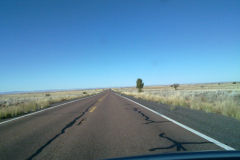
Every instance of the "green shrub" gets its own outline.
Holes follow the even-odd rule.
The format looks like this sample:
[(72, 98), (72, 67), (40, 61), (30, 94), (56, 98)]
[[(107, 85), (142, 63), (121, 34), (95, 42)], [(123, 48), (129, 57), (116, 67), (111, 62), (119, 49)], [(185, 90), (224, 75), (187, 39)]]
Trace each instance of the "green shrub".
[(51, 96), (51, 94), (47, 93), (44, 95), (47, 97)]
[(177, 84), (174, 84), (170, 86), (173, 87), (176, 91), (177, 89), (177, 88), (181, 85)]
[(141, 92), (144, 85), (143, 81), (141, 80), (143, 79), (138, 78), (136, 82), (136, 88), (138, 88), (138, 92)]

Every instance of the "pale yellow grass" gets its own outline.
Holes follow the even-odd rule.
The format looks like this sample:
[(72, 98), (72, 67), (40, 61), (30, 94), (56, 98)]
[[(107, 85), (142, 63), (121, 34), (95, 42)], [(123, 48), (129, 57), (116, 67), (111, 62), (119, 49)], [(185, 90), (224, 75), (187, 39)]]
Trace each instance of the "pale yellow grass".
[(222, 83), (220, 84), (216, 83), (214, 84), (207, 84), (185, 85), (180, 85), (179, 89), (175, 90), (168, 86), (150, 86), (144, 88), (144, 92), (138, 93), (136, 88), (126, 88), (114, 89), (115, 91), (120, 92), (124, 94), (134, 96), (134, 97), (166, 104), (168, 104), (173, 108), (173, 106), (183, 106), (188, 107), (192, 109), (202, 110), (208, 112), (218, 113), (224, 115), (235, 118), (240, 120), (240, 83), (235, 84), (229, 83)]
[(8, 118), (17, 116), (23, 114), (39, 110), (43, 108), (49, 107), (50, 105), (54, 103), (78, 98), (90, 95), (96, 94), (102, 91), (101, 89), (93, 89), (91, 90), (80, 90), (66, 91), (50, 92), (32, 93), (18, 94), (0, 95), (0, 119)]

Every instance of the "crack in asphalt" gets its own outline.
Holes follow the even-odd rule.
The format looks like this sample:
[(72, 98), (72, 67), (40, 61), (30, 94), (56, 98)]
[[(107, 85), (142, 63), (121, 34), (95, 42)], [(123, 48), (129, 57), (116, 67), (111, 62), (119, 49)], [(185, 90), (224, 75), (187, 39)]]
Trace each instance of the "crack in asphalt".
[(165, 133), (161, 133), (160, 135), (159, 133), (159, 137), (165, 139), (166, 139), (172, 143), (172, 145), (166, 147), (162, 147), (154, 148), (149, 149), (149, 151), (153, 151), (163, 149), (168, 149), (175, 148), (176, 146), (176, 151), (182, 151), (180, 150), (185, 151), (187, 151), (187, 149), (182, 145), (187, 144), (201, 144), (212, 143), (210, 142), (180, 142), (173, 139), (165, 135)]
[(78, 126), (82, 124), (82, 122), (86, 120), (84, 117), (78, 124)]
[[(169, 137), (164, 134), (166, 133), (162, 133), (158, 135), (160, 136), (158, 137), (165, 139), (166, 139), (172, 143), (170, 146), (165, 147), (161, 147), (153, 148), (149, 149), (149, 151), (153, 151), (163, 149), (168, 149), (175, 148), (176, 146), (176, 151), (184, 151), (188, 150), (182, 145), (191, 144), (201, 144), (212, 143), (210, 142), (180, 142)], [(141, 115), (141, 116), (145, 118), (146, 123), (143, 124), (157, 123), (161, 123), (168, 122), (170, 121), (155, 121), (150, 119), (150, 117), (145, 114), (140, 110), (138, 108), (134, 107), (133, 110), (134, 111)]]
[(157, 123), (161, 123), (170, 122), (168, 121), (155, 121), (150, 119), (150, 117), (145, 114), (140, 110), (137, 108), (133, 108), (133, 112), (134, 111), (138, 113), (143, 117), (144, 117), (147, 122), (143, 124)]
[[(176, 146), (176, 151), (184, 151), (188, 150), (182, 145), (191, 144), (201, 144), (212, 143), (210, 142), (180, 142), (173, 139), (165, 135), (165, 133), (161, 133), (160, 135), (159, 133), (159, 137), (165, 139), (166, 139), (172, 143), (172, 145), (165, 147), (161, 147), (153, 148), (149, 149), (149, 151), (153, 151), (163, 149), (168, 149), (175, 148)], [(147, 122), (143, 124), (157, 123), (161, 123), (170, 122), (168, 121), (155, 121), (150, 119), (150, 117), (149, 117), (140, 110), (137, 108), (133, 108), (133, 110), (139, 114), (143, 117), (144, 117)]]
[[(43, 151), (43, 149), (47, 147), (49, 145), (60, 136), (65, 133), (67, 129), (73, 126), (76, 122), (78, 120), (85, 115), (88, 111), (97, 101), (93, 101), (95, 102), (93, 103), (82, 112), (82, 114), (76, 117), (63, 128), (60, 132), (60, 133), (57, 134), (48, 141), (42, 146), (38, 149), (37, 150), (36, 152), (29, 157), (28, 156), (27, 160), (31, 160)], [(81, 120), (78, 125), (80, 125), (83, 120)]]

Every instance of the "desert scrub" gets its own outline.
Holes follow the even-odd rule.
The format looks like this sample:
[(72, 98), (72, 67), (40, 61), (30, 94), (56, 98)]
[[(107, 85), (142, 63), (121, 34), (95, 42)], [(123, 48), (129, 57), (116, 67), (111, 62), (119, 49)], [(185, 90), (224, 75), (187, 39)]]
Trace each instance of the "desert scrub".
[(120, 92), (127, 95), (134, 96), (134, 97), (157, 102), (170, 105), (171, 106), (181, 106), (188, 107), (192, 109), (201, 110), (208, 112), (216, 113), (235, 118), (240, 120), (240, 88), (238, 84), (225, 83), (221, 83), (221, 85), (215, 84), (202, 84), (194, 86), (195, 85), (180, 85), (179, 89), (175, 90), (169, 86), (159, 86), (155, 87), (153, 86), (148, 88), (146, 87), (142, 93), (138, 93), (135, 88), (127, 88), (115, 89), (115, 91)]
[[(89, 90), (85, 91), (81, 90), (69, 91), (49, 92), (35, 93), (15, 94), (4, 95), (0, 95), (0, 119), (4, 119), (13, 117), (31, 112), (33, 112), (50, 106), (50, 104), (63, 101), (68, 100), (79, 98), (87, 95), (91, 95), (96, 94), (102, 91), (103, 90), (96, 90), (92, 89), (94, 90)], [(89, 94), (84, 94), (87, 93)]]

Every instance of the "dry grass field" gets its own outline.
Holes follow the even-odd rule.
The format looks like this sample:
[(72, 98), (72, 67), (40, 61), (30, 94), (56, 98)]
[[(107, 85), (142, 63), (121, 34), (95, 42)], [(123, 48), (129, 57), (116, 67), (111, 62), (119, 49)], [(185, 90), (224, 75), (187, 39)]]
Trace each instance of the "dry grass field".
[(23, 114), (39, 110), (43, 108), (49, 107), (50, 105), (54, 103), (77, 98), (83, 97), (88, 95), (92, 95), (98, 93), (102, 91), (102, 89), (94, 89), (90, 90), (80, 90), (66, 91), (48, 92), (28, 93), (0, 95), (0, 119), (2, 119), (14, 117)]
[(175, 89), (169, 86), (150, 86), (144, 87), (143, 92), (139, 93), (136, 88), (118, 88), (114, 89), (114, 90), (123, 94), (130, 95), (135, 97), (166, 104), (170, 105), (171, 109), (174, 109), (174, 106), (181, 106), (188, 107), (192, 109), (203, 110), (203, 111), (217, 113), (235, 118), (240, 120), (240, 84), (238, 81), (236, 84), (232, 83), (219, 83), (197, 84), (189, 84), (183, 85), (180, 84), (179, 88)]

